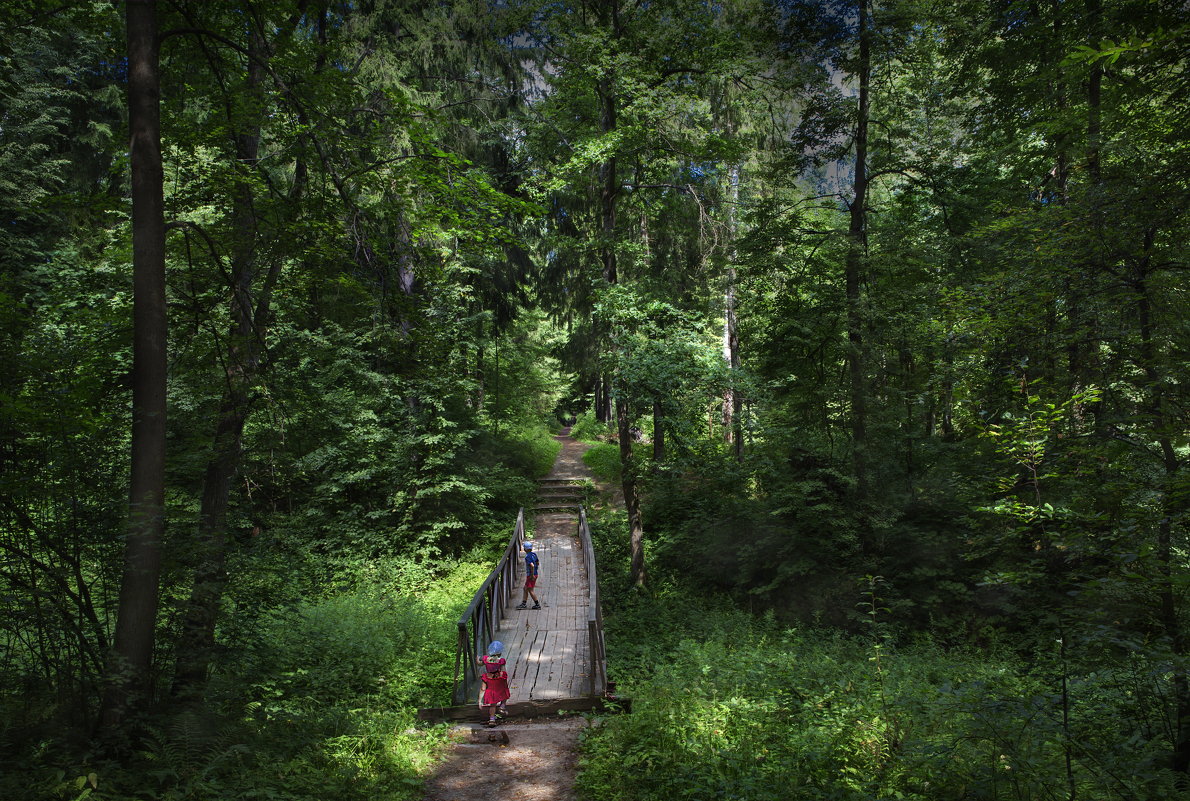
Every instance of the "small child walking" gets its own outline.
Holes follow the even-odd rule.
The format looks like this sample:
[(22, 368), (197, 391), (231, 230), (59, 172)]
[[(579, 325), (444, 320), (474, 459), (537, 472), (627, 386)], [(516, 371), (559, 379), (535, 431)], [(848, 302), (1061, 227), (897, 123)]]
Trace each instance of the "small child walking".
[(534, 550), (534, 544), (526, 541), (523, 545), (525, 552), (525, 581), (522, 601), (515, 609), (527, 609), (527, 602), (529, 597), (533, 597), (534, 603), (532, 609), (541, 609), (540, 603), (534, 591), (538, 577), (540, 560)]
[(506, 660), (502, 657), (503, 643), (497, 640), (490, 643), (487, 654), (480, 657), (478, 661), (483, 671), (480, 676), (484, 686), (480, 706), (488, 708), (489, 716), (487, 724), (489, 728), (495, 727), (499, 719), (503, 719), (507, 713), (506, 702), (510, 695), (505, 668)]

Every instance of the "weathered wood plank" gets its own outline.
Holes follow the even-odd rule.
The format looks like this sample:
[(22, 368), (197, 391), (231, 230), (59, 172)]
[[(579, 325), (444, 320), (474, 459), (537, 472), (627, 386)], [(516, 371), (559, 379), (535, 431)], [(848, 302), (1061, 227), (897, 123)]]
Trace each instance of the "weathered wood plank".
[[(509, 717), (528, 718), (556, 715), (561, 711), (612, 713), (631, 711), (632, 700), (630, 698), (610, 699), (586, 697), (567, 698), (550, 699), (534, 702), (530, 701), (512, 702), (508, 704)], [(481, 722), (486, 719), (486, 714), (473, 704), (457, 706), (419, 709), (417, 719), (425, 721), (474, 721)]]

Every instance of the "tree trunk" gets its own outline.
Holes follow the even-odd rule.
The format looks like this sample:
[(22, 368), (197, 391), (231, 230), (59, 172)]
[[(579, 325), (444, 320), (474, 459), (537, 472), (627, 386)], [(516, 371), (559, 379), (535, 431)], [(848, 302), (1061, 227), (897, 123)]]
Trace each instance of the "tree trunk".
[(1151, 230), (1146, 233), (1143, 256), (1138, 261), (1131, 280), (1137, 296), (1136, 305), (1141, 341), (1140, 356), (1147, 381), (1149, 414), (1153, 422), (1153, 433), (1162, 454), (1163, 484), (1161, 491), (1162, 516), (1159, 522), (1156, 554), (1160, 573), (1159, 591), (1160, 605), (1159, 616), (1172, 650), (1175, 719), (1174, 730), (1173, 768), (1182, 773), (1190, 772), (1190, 678), (1185, 667), (1186, 641), (1177, 606), (1177, 587), (1182, 580), (1174, 575), (1178, 558), (1173, 544), (1172, 522), (1182, 511), (1174, 494), (1179, 482), (1180, 461), (1172, 443), (1170, 418), (1163, 386), (1163, 378), (1157, 368), (1157, 356), (1148, 285), (1150, 266), (1149, 254), (1155, 241), (1157, 231)]
[[(643, 546), (643, 529), (640, 516), (636, 472), (632, 449), (629, 410), (625, 398), (615, 398), (612, 389), (612, 378), (605, 380), (607, 391), (607, 418), (610, 423), (613, 413), (616, 417), (622, 469), (622, 481), (630, 528), (631, 576), (634, 587), (644, 587), (646, 579)], [(611, 286), (619, 281), (616, 257), (616, 205), (620, 189), (616, 156), (612, 154), (600, 164), (600, 240), (603, 278)], [(615, 74), (610, 71), (598, 80), (597, 90), (600, 106), (600, 129), (605, 135), (616, 129), (617, 122), (617, 99), (614, 86)], [(613, 0), (605, 6), (608, 14), (605, 20), (614, 41), (621, 35), (618, 0)]]
[(646, 583), (646, 570), (643, 549), (643, 527), (640, 515), (636, 468), (632, 447), (632, 439), (630, 429), (630, 416), (627, 402), (623, 399), (617, 399), (616, 406), (619, 444), (622, 472), (622, 484), (630, 531), (630, 572), (632, 584), (636, 587), (643, 587)]
[(868, 140), (870, 64), (870, 42), (867, 0), (858, 0), (859, 63), (858, 70), (859, 92), (855, 144), (854, 197), (850, 207), (849, 244), (845, 274), (848, 339), (848, 360), (853, 466), (857, 495), (861, 500), (867, 495), (865, 361), (861, 296), (866, 260), (866, 200), (867, 184), (866, 165)]
[(662, 403), (660, 399), (654, 399), (653, 404), (653, 459), (655, 463), (659, 463), (663, 461), (665, 457), (665, 421)]
[(740, 167), (734, 163), (729, 170), (730, 192), (730, 201), (728, 209), (728, 235), (732, 243), (725, 279), (724, 307), (723, 355), (730, 374), (730, 382), (724, 397), (723, 415), (725, 440), (734, 445), (736, 461), (742, 461), (743, 455), (741, 400), (735, 381), (740, 365), (736, 309), (736, 285), (737, 277), (735, 268), (736, 210), (739, 194)]
[[(215, 630), (226, 581), (226, 564), (228, 545), (227, 516), (231, 484), (240, 467), (243, 428), (249, 413), (251, 390), (258, 378), (272, 279), (261, 291), (257, 309), (253, 309), (253, 291), (258, 271), (255, 202), (250, 180), (244, 175), (234, 190), (232, 212), (233, 228), (231, 322), (225, 357), (224, 390), (210, 458), (205, 470), (195, 544), (194, 580), (185, 611), (172, 691), (175, 697), (193, 700), (200, 696), (215, 650)], [(263, 93), (265, 45), (258, 31), (250, 30), (246, 93), (251, 99), (253, 120), (236, 135), (236, 157), (241, 170), (254, 171), (259, 157), (260, 125), (264, 109)]]
[(130, 510), (113, 652), (99, 721), (106, 738), (111, 739), (130, 713), (143, 710), (152, 696), (150, 670), (155, 638), (164, 515), (166, 429), (167, 327), (165, 284), (165, 235), (160, 130), (159, 48), (153, 0), (128, 0), (126, 15), (128, 47), (128, 106), (129, 110), (134, 296)]
[[(1097, 59), (1091, 66), (1087, 87), (1088, 114), (1087, 125), (1087, 169), (1092, 182), (1097, 190), (1101, 181), (1100, 151), (1101, 145), (1101, 93), (1103, 73), (1102, 63)], [(1097, 46), (1102, 39), (1102, 0), (1086, 0), (1087, 24), (1091, 37), (1091, 46)]]
[(481, 318), (477, 324), (477, 335), (476, 339), (477, 345), (474, 379), (475, 385), (474, 408), (480, 413), (484, 412), (485, 392), (484, 382), (485, 378), (485, 369), (484, 365), (485, 353), (484, 341), (485, 337), (484, 324)]
[[(610, 284), (616, 284), (618, 279), (615, 246), (616, 203), (620, 188), (616, 155), (613, 153), (599, 165), (599, 176), (601, 184), (600, 209), (601, 229), (601, 251), (603, 266), (603, 279)], [(613, 84), (615, 76), (610, 71), (598, 80), (597, 90), (600, 107), (600, 130), (605, 135), (615, 130), (617, 123), (617, 99)], [(618, 2), (614, 1), (608, 4), (609, 16), (608, 22), (613, 39), (619, 38)]]
[[(1096, 286), (1105, 274), (1105, 258), (1096, 234), (1105, 229), (1100, 161), (1101, 129), (1101, 91), (1103, 72), (1101, 63), (1097, 61), (1092, 65), (1087, 85), (1087, 172), (1091, 182), (1089, 200), (1092, 221), (1089, 240), (1091, 251), (1088, 255), (1086, 273), (1074, 276), (1072, 291), (1079, 300), (1070, 304), (1074, 318), (1071, 369), (1076, 391), (1083, 390), (1092, 385), (1103, 383), (1100, 344), (1101, 340), (1099, 315), (1095, 301)], [(1093, 46), (1097, 46), (1102, 37), (1101, 0), (1086, 0), (1087, 24)], [(1094, 401), (1085, 405), (1079, 401), (1073, 413), (1081, 424), (1085, 410), (1094, 415), (1094, 424), (1098, 436), (1105, 436), (1101, 403)]]

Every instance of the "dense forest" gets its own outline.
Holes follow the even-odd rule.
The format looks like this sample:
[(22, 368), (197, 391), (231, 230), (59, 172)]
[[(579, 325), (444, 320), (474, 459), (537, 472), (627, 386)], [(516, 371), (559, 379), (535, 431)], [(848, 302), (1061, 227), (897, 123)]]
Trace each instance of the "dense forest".
[(1190, 299), (1185, 246), (1190, 232), (1190, 17), (1182, 0), (357, 0), (10, 0), (0, 5), (0, 793), (5, 799), (414, 799), (446, 735), (442, 726), (414, 725), (416, 708), (447, 703), (454, 655), (453, 624), (553, 460), (561, 427), (594, 444), (588, 461), (617, 491), (592, 512), (608, 630), (608, 668), (635, 708), (588, 730), (577, 788), (588, 799), (1190, 799)]

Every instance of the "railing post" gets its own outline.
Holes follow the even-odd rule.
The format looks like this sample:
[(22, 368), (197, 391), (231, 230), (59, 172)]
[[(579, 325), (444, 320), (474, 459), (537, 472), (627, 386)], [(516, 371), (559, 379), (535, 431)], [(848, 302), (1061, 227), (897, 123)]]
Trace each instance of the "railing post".
[[(467, 623), (461, 619), (458, 623), (458, 652), (456, 656), (456, 680), (454, 688), (452, 702), (457, 705), (464, 704), (470, 693), (470, 689), (476, 678), (474, 660), (468, 655), (470, 637), (467, 630)], [(461, 684), (459, 682), (459, 669), (460, 665), (462, 669)]]
[(579, 507), (579, 533), (583, 551), (588, 583), (589, 606), (588, 613), (588, 647), (590, 662), (590, 673), (589, 694), (594, 697), (602, 695), (606, 687), (606, 659), (604, 647), (603, 625), (600, 599), (593, 546), (584, 506)]
[(598, 677), (598, 665), (596, 644), (598, 637), (597, 625), (596, 621), (592, 619), (588, 619), (589, 658), (591, 663), (589, 687), (588, 695), (593, 697), (597, 695)]

